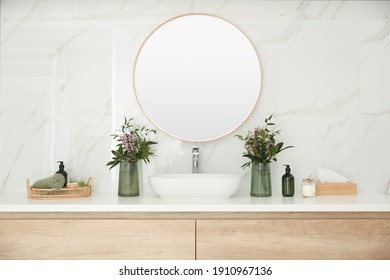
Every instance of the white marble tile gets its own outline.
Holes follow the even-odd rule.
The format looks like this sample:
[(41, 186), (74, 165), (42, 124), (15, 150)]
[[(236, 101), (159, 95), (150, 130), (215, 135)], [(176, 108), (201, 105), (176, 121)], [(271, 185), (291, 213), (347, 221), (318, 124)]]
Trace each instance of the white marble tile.
[(4, 28), (5, 32), (2, 31), (1, 43), (1, 47), (6, 50), (10, 49), (13, 50), (44, 50), (51, 51), (56, 50), (69, 43), (72, 38), (82, 31), (75, 26), (72, 21), (60, 20), (7, 20)]
[(72, 176), (80, 176), (87, 177), (92, 176), (94, 179), (96, 191), (117, 191), (112, 189), (112, 173), (106, 165), (111, 159), (111, 116), (86, 116), (84, 117), (74, 117), (72, 120), (72, 144), (68, 154), (71, 154), (71, 159), (68, 164), (68, 173)]
[(80, 19), (109, 20), (129, 20), (146, 21), (152, 19), (154, 20), (163, 18), (170, 15), (174, 16), (170, 6), (170, 1), (162, 0), (134, 1), (130, 0), (120, 1), (101, 1), (97, 2), (93, 0), (76, 0), (74, 3), (74, 19)]
[(48, 164), (50, 159), (51, 147), (51, 127), (50, 118), (43, 116), (33, 116), (0, 116), (0, 125), (2, 133), (0, 135), (0, 148), (1, 152), (0, 157), (1, 166), (0, 175), (0, 191), (21, 192), (26, 191), (26, 179), (29, 178), (33, 181), (50, 175), (50, 168)]
[(32, 116), (36, 115), (43, 116), (47, 116), (51, 114), (51, 92), (52, 88), (51, 81), (47, 79), (39, 79), (23, 78), (21, 77), (12, 79), (3, 77), (1, 79), (0, 92), (1, 90), (0, 99), (0, 115), (15, 116)]
[[(77, 40), (73, 43), (73, 47), (72, 51), (75, 62), (74, 68), (69, 71), (73, 71), (69, 79), (71, 86), (72, 103), (73, 111), (76, 115), (111, 115), (111, 100), (112, 78), (112, 57), (110, 39), (110, 35), (109, 38), (100, 42), (96, 42), (92, 41), (88, 43), (81, 43)], [(106, 34), (100, 30), (95, 30), (103, 36)], [(86, 40), (83, 35), (80, 40)]]
[(34, 1), (28, 0), (3, 0), (1, 4), (2, 6), (2, 18), (9, 19), (19, 19), (23, 20), (28, 19), (72, 19), (73, 15), (73, 1), (53, 0)]
[(239, 27), (256, 47), (262, 65), (262, 89), (259, 101), (250, 117), (234, 132), (218, 140), (200, 144), (181, 141), (160, 132), (156, 135), (156, 154), (148, 165), (141, 164), (142, 192), (151, 192), (147, 178), (152, 173), (173, 172), (191, 172), (191, 152), (193, 145), (201, 148), (200, 166), (202, 172), (217, 173), (225, 172), (243, 174), (240, 193), (249, 194), (250, 169), (241, 170), (243, 145), (233, 134), (245, 134), (257, 126), (262, 126), (265, 117), (274, 112), (279, 128), (283, 130), (279, 140), (296, 147), (278, 154), (278, 162), (272, 164), (273, 193), (280, 193), (285, 162), (291, 165), (299, 195), (301, 180), (310, 175), (315, 176), (317, 167), (321, 165), (344, 174), (359, 185), (359, 190), (384, 190), (389, 179), (387, 151), (390, 103), (389, 94), (390, 37), (389, 33), (390, 1), (320, 1), (150, 0), (97, 1), (91, 0), (51, 1), (3, 0), (1, 4), (1, 57), (0, 128), (0, 140), (0, 188), (12, 191), (24, 191), (26, 177), (36, 180), (58, 170), (55, 160), (64, 160), (69, 173), (95, 177), (96, 189), (116, 191), (117, 169), (109, 171), (105, 164), (110, 160), (111, 132), (122, 124), (123, 116), (135, 117), (139, 123), (153, 127), (140, 108), (135, 97), (132, 81), (133, 65), (139, 48), (150, 32), (166, 20), (184, 13), (208, 13), (223, 17)]
[(388, 1), (359, 1), (359, 5), (361, 6), (361, 19), (389, 19), (390, 17), (390, 2)]
[(333, 113), (341, 109), (344, 104), (349, 102), (354, 99), (359, 97), (359, 77), (358, 58), (359, 54), (358, 50), (334, 52), (330, 51), (280, 51), (272, 60), (276, 63), (272, 67), (273, 72), (268, 74), (268, 80), (264, 81), (265, 85), (263, 94), (268, 95), (268, 109), (277, 114), (325, 115)]
[(8, 78), (26, 78), (45, 79), (49, 79), (51, 78), (52, 70), (52, 66), (49, 62), (45, 64), (3, 64), (1, 68), (1, 72), (3, 73), (3, 77)]
[(349, 50), (352, 48), (357, 48), (360, 41), (360, 27), (357, 21), (324, 21), (319, 21), (299, 22), (301, 25), (298, 36), (294, 42), (293, 47), (305, 50), (317, 49), (322, 50)]
[(361, 59), (360, 72), (361, 98), (361, 111), (368, 114), (390, 114), (390, 81), (388, 73), (390, 72), (390, 20), (370, 21), (361, 22), (362, 31), (361, 38), (360, 61)]
[[(297, 19), (302, 20), (313, 20), (334, 19), (338, 19), (340, 12), (344, 9), (345, 1), (297, 1)], [(356, 9), (356, 5), (354, 2), (352, 7)]]
[(297, 19), (304, 20), (349, 20), (372, 19), (386, 19), (390, 17), (390, 3), (387, 1), (297, 1)]
[(1, 12), (2, 18), (9, 19), (23, 19), (27, 17), (29, 13), (33, 10), (37, 3), (35, 1), (21, 0), (5, 0), (1, 2)]
[(359, 163), (360, 167), (361, 187), (365, 190), (373, 190), (374, 185), (376, 191), (384, 192), (387, 188), (390, 181), (390, 173), (389, 169), (390, 163), (390, 150), (387, 145), (390, 141), (390, 135), (389, 131), (390, 125), (390, 114), (380, 116), (374, 115), (362, 114), (360, 121), (361, 125), (361, 151)]
[(2, 60), (2, 64), (47, 64), (52, 62), (51, 58), (51, 54), (52, 54), (51, 50), (33, 50), (19, 49), (13, 48), (9, 49), (1, 48)]
[[(279, 114), (291, 113), (304, 114), (326, 114), (339, 110), (342, 104), (356, 97), (359, 93), (359, 28), (348, 23), (335, 24), (315, 21), (317, 22), (310, 22), (301, 28), (293, 43), (275, 47), (273, 52), (263, 65), (263, 72), (267, 73), (262, 93), (268, 95), (268, 109), (272, 112)], [(272, 49), (267, 43), (259, 48), (267, 50)]]
[(260, 57), (261, 61), (265, 61), (264, 55), (264, 51), (268, 51), (270, 53), (279, 49), (280, 48), (286, 48), (291, 47), (299, 34), (302, 27), (302, 23), (296, 22), (289, 22), (285, 23), (277, 22), (268, 22), (261, 24), (261, 26), (257, 23), (252, 23), (248, 24), (244, 23), (237, 25), (244, 34), (246, 34), (248, 38), (256, 48)]
[(296, 8), (296, 1), (263, 1), (265, 2), (257, 1), (224, 1), (213, 13), (233, 22), (236, 24), (247, 23), (254, 23), (252, 22), (260, 23), (272, 21), (279, 21), (277, 22), (290, 21), (295, 19), (297, 11)]

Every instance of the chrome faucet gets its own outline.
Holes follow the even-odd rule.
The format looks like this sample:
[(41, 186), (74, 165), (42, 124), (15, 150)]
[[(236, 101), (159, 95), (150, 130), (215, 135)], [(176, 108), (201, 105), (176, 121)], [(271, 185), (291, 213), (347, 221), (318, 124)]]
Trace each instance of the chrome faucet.
[(199, 173), (199, 148), (194, 147), (192, 150), (192, 173)]

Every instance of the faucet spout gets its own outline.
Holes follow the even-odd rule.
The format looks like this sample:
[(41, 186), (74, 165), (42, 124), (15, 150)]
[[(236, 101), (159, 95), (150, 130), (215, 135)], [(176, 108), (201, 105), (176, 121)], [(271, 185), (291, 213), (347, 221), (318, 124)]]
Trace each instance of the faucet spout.
[(192, 173), (199, 173), (199, 148), (195, 148), (195, 146), (192, 150)]

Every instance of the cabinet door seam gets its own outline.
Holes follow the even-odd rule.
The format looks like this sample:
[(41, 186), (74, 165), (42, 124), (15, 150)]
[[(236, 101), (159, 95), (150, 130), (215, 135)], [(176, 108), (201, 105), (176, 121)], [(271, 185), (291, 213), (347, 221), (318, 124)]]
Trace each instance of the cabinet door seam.
[(197, 260), (197, 220), (194, 220), (194, 226), (195, 226), (194, 231), (195, 237), (194, 235), (195, 245), (195, 255), (194, 259)]

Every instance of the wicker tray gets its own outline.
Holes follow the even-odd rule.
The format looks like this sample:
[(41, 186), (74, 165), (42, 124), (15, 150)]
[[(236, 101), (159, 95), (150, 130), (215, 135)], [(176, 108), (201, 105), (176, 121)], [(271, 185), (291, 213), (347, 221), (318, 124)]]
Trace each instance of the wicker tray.
[(58, 189), (41, 189), (31, 188), (30, 180), (28, 178), (26, 181), (28, 198), (33, 199), (49, 200), (52, 199), (67, 199), (78, 198), (89, 197), (91, 194), (93, 183), (93, 178), (89, 177), (85, 186), (83, 187), (66, 187)]

